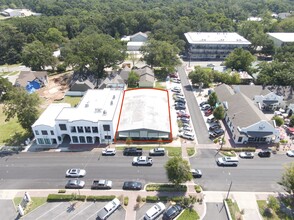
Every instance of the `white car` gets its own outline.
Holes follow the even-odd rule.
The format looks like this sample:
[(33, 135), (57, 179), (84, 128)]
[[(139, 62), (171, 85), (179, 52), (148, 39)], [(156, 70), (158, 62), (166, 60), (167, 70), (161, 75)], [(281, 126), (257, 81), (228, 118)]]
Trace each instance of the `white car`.
[(254, 157), (254, 153), (250, 152), (241, 152), (239, 155), (240, 158), (246, 158), (253, 159)]
[(290, 157), (294, 157), (294, 150), (290, 150), (286, 152), (286, 155)]
[(191, 132), (183, 131), (185, 132), (180, 133), (179, 136), (186, 139), (190, 140), (194, 140), (194, 134)]
[(120, 205), (120, 201), (116, 198), (114, 199), (108, 203), (101, 209), (99, 211), (97, 215), (97, 219), (102, 220), (104, 220), (108, 218)]
[(186, 127), (179, 128), (179, 132), (185, 132), (186, 131), (191, 132), (194, 130), (189, 126), (184, 126)]
[(176, 92), (181, 92), (181, 88), (179, 87), (173, 87), (171, 90), (171, 91)]
[(113, 148), (106, 148), (108, 149), (104, 149), (102, 152), (102, 155), (108, 156), (112, 156), (116, 154), (116, 150)]
[(165, 209), (165, 205), (161, 202), (157, 203), (148, 210), (144, 216), (144, 220), (152, 220), (157, 219), (157, 217), (163, 213)]
[(86, 171), (83, 169), (74, 168), (72, 169), (68, 169), (66, 172), (66, 177), (76, 177), (74, 178), (79, 177), (84, 177), (86, 175)]
[(139, 165), (152, 166), (153, 162), (151, 157), (147, 156), (140, 156), (138, 157), (134, 157), (132, 163), (132, 165)]

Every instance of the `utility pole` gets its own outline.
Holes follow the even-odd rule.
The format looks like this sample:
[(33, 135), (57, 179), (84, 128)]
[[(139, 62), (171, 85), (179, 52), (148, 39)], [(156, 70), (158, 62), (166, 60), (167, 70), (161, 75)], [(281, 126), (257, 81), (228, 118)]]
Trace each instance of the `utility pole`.
[(231, 188), (232, 184), (232, 181), (231, 181), (228, 191), (226, 198), (226, 201), (228, 199)]

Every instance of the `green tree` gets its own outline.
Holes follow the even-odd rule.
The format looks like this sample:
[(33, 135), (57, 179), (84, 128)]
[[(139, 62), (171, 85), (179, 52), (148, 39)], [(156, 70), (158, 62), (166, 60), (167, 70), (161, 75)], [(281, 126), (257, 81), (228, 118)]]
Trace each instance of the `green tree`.
[(218, 102), (218, 98), (216, 93), (214, 92), (212, 92), (209, 96), (208, 100), (208, 104), (213, 107), (215, 107)]
[(194, 196), (189, 195), (189, 197), (183, 197), (181, 201), (180, 200), (180, 205), (185, 208), (189, 208), (193, 207), (194, 203), (195, 204), (197, 200), (198, 199)]
[(281, 181), (278, 183), (283, 186), (285, 191), (289, 194), (292, 201), (292, 207), (294, 207), (294, 164), (293, 162), (291, 163), (285, 167), (285, 169), (282, 175)]
[(290, 127), (294, 127), (294, 116), (293, 114), (290, 118), (290, 122), (289, 125)]
[(13, 89), (14, 89), (14, 88), (11, 82), (6, 78), (4, 78), (0, 76), (0, 101), (3, 101), (7, 99), (8, 98), (7, 96), (9, 92)]
[(252, 63), (255, 59), (253, 55), (248, 51), (241, 48), (235, 48), (225, 59), (225, 65), (229, 68), (231, 68), (237, 70), (243, 70), (249, 72), (250, 72), (250, 68)]
[(143, 55), (143, 60), (147, 62), (146, 63), (152, 67), (160, 67), (170, 72), (174, 70), (176, 66), (180, 64), (180, 61), (177, 55), (179, 53), (179, 49), (175, 46), (165, 41), (161, 41), (153, 40), (153, 39), (148, 41), (146, 45), (142, 46), (141, 51)]
[(100, 34), (94, 33), (89, 35), (85, 35), (81, 34), (76, 38), (72, 39), (65, 47), (62, 51), (62, 54), (65, 58), (66, 63), (72, 65), (76, 69), (82, 72), (87, 73), (95, 74), (98, 79), (104, 76), (104, 68), (114, 67), (123, 62), (126, 56), (126, 46), (124, 45), (118, 40), (113, 39), (111, 36), (104, 34)]
[(199, 67), (195, 67), (195, 69), (191, 72), (190, 72), (188, 76), (189, 78), (192, 82), (192, 84), (198, 84), (198, 85), (202, 82), (204, 87), (209, 87), (209, 84), (213, 82), (214, 78), (213, 77), (213, 73), (211, 69), (206, 69)]
[(16, 87), (8, 92), (7, 97), (8, 97), (4, 102), (4, 106), (3, 111), (6, 117), (5, 121), (8, 121), (16, 116), (20, 124), (26, 131), (31, 132), (31, 127), (36, 120), (38, 119), (38, 115), (39, 115), (38, 109), (40, 102), (39, 96), (35, 93), (29, 94), (27, 91), (20, 87)]
[(192, 179), (192, 175), (190, 171), (190, 167), (187, 161), (180, 157), (174, 157), (170, 159), (169, 159), (166, 164), (165, 167), (169, 181), (173, 183), (178, 186), (179, 185), (184, 182), (189, 181)]
[(22, 60), (23, 64), (27, 66), (32, 68), (32, 70), (45, 70), (46, 65), (47, 66), (51, 66), (56, 64), (56, 60), (53, 56), (53, 52), (52, 48), (45, 46), (42, 42), (38, 41), (34, 41), (34, 42), (28, 44), (23, 48), (22, 55)]
[(62, 35), (62, 31), (61, 33), (57, 28), (49, 28), (46, 34), (45, 35), (46, 40), (49, 42), (59, 45), (65, 41), (65, 39)]
[(277, 198), (273, 196), (269, 196), (268, 199), (268, 207), (275, 211), (276, 212), (279, 210), (280, 206), (279, 202)]
[(275, 116), (271, 119), (274, 120), (277, 126), (279, 127), (283, 125), (284, 124), (284, 120), (280, 117), (279, 116)]
[(223, 106), (221, 105), (219, 105), (219, 106), (215, 108), (213, 112), (213, 116), (214, 116), (216, 120), (220, 120), (224, 119), (225, 115), (225, 110)]
[(134, 88), (138, 86), (139, 78), (140, 78), (138, 74), (136, 72), (132, 71), (129, 73), (128, 82), (128, 87)]

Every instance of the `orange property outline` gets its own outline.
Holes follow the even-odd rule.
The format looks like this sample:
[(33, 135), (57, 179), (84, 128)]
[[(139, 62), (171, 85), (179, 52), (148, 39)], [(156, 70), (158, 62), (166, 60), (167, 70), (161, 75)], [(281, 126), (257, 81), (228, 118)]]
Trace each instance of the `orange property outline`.
[[(125, 142), (123, 141), (117, 141), (118, 129), (120, 122), (120, 121), (122, 110), (123, 105), (125, 96), (125, 92), (136, 90), (147, 89), (157, 90), (164, 91), (167, 93), (168, 108), (169, 118), (170, 132), (170, 136), (169, 140), (162, 140), (161, 142), (168, 142), (166, 143), (172, 142), (172, 129), (171, 120), (170, 107), (169, 94), (168, 90), (156, 88), (136, 88), (134, 89), (124, 90), (122, 101), (120, 109), (119, 117), (114, 139), (114, 143), (121, 142)], [(135, 141), (133, 140), (134, 143), (143, 143), (150, 142), (154, 143), (155, 142), (159, 142), (158, 140), (149, 140)]]

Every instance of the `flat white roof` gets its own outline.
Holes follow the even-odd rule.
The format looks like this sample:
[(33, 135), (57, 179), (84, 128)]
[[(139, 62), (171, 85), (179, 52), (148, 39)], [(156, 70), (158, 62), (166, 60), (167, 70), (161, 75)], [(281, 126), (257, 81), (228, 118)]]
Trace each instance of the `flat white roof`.
[(168, 95), (167, 91), (154, 89), (137, 89), (133, 90), (125, 91), (125, 93), (121, 115), (119, 124), (118, 131), (126, 131), (138, 129), (145, 129), (166, 132), (170, 132), (169, 108), (168, 103)]
[(64, 108), (57, 117), (56, 120), (76, 121), (80, 120), (84, 120), (93, 122), (97, 122), (101, 120), (112, 120), (115, 114), (117, 108), (120, 108), (120, 106), (117, 106), (121, 97), (122, 91), (120, 90), (113, 90), (109, 88), (106, 88), (102, 90), (98, 90), (94, 89), (92, 90), (88, 90), (77, 107), (73, 108)]
[(294, 42), (294, 33), (267, 33), (267, 34), (276, 39), (280, 40), (282, 42)]
[(187, 40), (190, 44), (233, 44), (250, 45), (251, 43), (243, 37), (236, 33), (218, 32), (189, 32), (184, 34)]
[(51, 103), (47, 108), (41, 115), (38, 119), (32, 126), (33, 127), (39, 125), (44, 125), (54, 127), (55, 125), (55, 119), (59, 113), (60, 113), (62, 109), (70, 107), (71, 105), (67, 103)]

